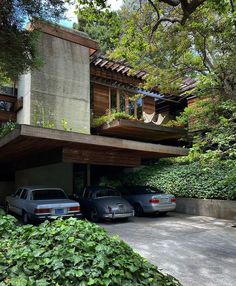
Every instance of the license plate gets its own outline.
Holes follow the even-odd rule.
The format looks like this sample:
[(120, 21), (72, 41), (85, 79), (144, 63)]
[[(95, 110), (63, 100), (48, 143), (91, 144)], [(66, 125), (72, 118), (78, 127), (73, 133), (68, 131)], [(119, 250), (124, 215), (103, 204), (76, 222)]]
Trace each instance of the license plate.
[(161, 201), (161, 203), (169, 203), (169, 198), (162, 198)]
[(64, 209), (55, 209), (55, 214), (58, 215), (64, 214)]

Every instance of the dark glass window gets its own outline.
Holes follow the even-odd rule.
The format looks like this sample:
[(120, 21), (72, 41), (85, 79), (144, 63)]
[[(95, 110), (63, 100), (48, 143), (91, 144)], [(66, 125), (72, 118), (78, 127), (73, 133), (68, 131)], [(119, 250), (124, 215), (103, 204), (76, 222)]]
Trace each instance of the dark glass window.
[(20, 197), (20, 195), (22, 191), (22, 189), (18, 189), (14, 195), (16, 197)]
[(119, 191), (115, 190), (116, 189), (105, 188), (104, 189), (100, 189), (100, 190), (96, 192), (96, 198), (105, 197), (107, 197), (120, 196), (120, 195)]
[(142, 117), (142, 104), (143, 106), (142, 98), (138, 98), (136, 101), (137, 111), (137, 117), (140, 118)]
[(129, 107), (128, 105), (129, 109), (128, 107), (129, 113), (130, 115), (134, 115), (135, 111), (135, 102), (132, 100), (133, 101), (129, 100)]
[(163, 191), (159, 189), (147, 186), (136, 186), (128, 189), (130, 190), (132, 194), (159, 194), (163, 193)]
[(24, 188), (21, 194), (20, 198), (25, 200), (27, 197), (28, 193), (29, 192), (25, 189)]
[(125, 92), (124, 91), (120, 91), (120, 110), (121, 112), (125, 112)]
[(61, 190), (57, 189), (40, 189), (32, 192), (33, 198), (33, 200), (46, 200), (63, 199), (67, 199), (67, 197), (65, 193)]
[(116, 99), (116, 89), (111, 89), (111, 94), (110, 92), (111, 100), (110, 98), (111, 105), (111, 109), (117, 110), (115, 109), (117, 109), (116, 102), (117, 104)]

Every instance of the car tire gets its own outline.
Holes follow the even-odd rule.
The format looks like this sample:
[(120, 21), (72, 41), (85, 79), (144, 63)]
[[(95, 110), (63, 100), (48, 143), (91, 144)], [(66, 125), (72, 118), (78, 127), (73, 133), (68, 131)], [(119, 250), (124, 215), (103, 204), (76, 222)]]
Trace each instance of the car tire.
[(164, 212), (160, 212), (159, 215), (164, 216), (166, 216), (168, 212), (166, 211)]
[(135, 216), (139, 217), (143, 216), (144, 212), (142, 206), (139, 204), (135, 204), (134, 207)]
[(96, 208), (95, 208), (91, 210), (90, 215), (90, 220), (96, 223), (99, 222), (100, 218), (99, 219), (99, 215)]
[(22, 216), (22, 220), (24, 225), (27, 225), (29, 222), (29, 216), (27, 212), (23, 211)]

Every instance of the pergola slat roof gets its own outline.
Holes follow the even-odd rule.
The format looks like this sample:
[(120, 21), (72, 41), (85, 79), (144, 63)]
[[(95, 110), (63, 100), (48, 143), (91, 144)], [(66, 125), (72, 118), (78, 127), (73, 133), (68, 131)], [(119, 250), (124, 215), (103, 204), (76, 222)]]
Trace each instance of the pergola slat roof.
[[(119, 74), (128, 78), (131, 78), (140, 81), (141, 84), (143, 81), (148, 74), (145, 70), (139, 70), (135, 72), (129, 73), (133, 69), (127, 62), (123, 61), (112, 60), (105, 56), (98, 55), (91, 58), (91, 66), (102, 69), (100, 71), (109, 71), (115, 74)], [(145, 96), (149, 96), (154, 97), (157, 102), (159, 103), (167, 101), (178, 104), (182, 99), (185, 99), (191, 95), (186, 94), (186, 92), (192, 90), (196, 85), (196, 80), (190, 78), (186, 78), (183, 83), (180, 87), (180, 92), (178, 95), (164, 94), (159, 93), (157, 90), (146, 90), (139, 88), (134, 84), (126, 84), (128, 89), (134, 89), (137, 93), (139, 92)], [(120, 87), (125, 84), (119, 82), (119, 80), (115, 80), (111, 78), (110, 80), (106, 80), (105, 83), (114, 87)], [(92, 74), (91, 80), (97, 82), (99, 81), (104, 83), (104, 79), (102, 79), (98, 76), (94, 77)]]

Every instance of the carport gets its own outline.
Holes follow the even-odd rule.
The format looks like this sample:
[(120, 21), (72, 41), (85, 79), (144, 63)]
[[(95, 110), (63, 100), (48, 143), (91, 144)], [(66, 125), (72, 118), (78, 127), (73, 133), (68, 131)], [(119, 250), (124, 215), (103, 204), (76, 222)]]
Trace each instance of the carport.
[[(141, 165), (143, 160), (186, 155), (189, 151), (183, 148), (158, 144), (149, 143), (95, 135), (84, 134), (76, 132), (66, 131), (36, 127), (28, 125), (19, 125), (16, 129), (12, 131), (0, 140), (0, 163), (1, 173), (5, 172), (4, 176), (9, 177), (9, 173), (15, 176), (15, 183), (16, 187), (22, 184), (55, 184), (59, 184), (63, 179), (63, 186), (69, 194), (74, 188), (74, 169), (77, 169), (79, 176), (86, 172), (86, 177), (85, 184), (90, 184), (90, 164), (97, 165), (131, 167), (137, 167)], [(82, 168), (77, 166), (85, 166)]]

